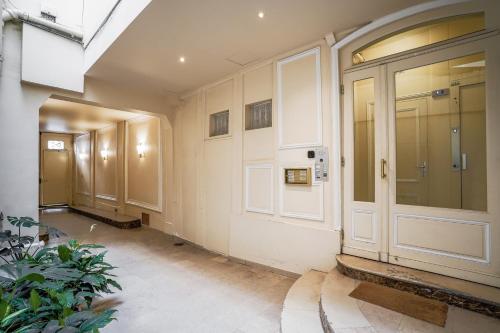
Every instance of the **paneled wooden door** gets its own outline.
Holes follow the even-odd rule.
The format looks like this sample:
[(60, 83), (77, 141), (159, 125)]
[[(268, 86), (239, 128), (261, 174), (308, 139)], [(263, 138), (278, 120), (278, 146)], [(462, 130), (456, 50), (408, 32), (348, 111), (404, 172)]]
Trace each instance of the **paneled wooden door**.
[(388, 196), (389, 262), (492, 285), (500, 286), (500, 262), (498, 244), (500, 236), (499, 223), (499, 186), (500, 160), (493, 158), (498, 155), (500, 138), (498, 108), (498, 96), (491, 89), (498, 85), (498, 73), (493, 76), (493, 71), (498, 71), (498, 64), (488, 64), (488, 51), (498, 55), (498, 48), (489, 47), (495, 43), (484, 40), (455, 46), (387, 64), (388, 160)]
[(433, 50), (419, 55), (346, 72), (344, 76), (344, 107), (343, 120), (345, 165), (344, 169), (343, 253), (379, 260), (500, 287), (500, 180), (500, 130), (499, 94), (493, 90), (500, 85), (500, 65), (486, 60), (500, 58), (500, 35), (489, 38)]
[(385, 65), (344, 74), (344, 157), (345, 161), (344, 170), (344, 236), (342, 248), (343, 253), (350, 254), (376, 260), (387, 260), (387, 230), (385, 225), (387, 210), (387, 148), (386, 110), (384, 104), (386, 95), (384, 82), (385, 78)]
[(67, 150), (53, 150), (45, 149), (43, 152), (43, 161), (41, 182), (42, 194), (41, 204), (49, 206), (50, 205), (67, 204), (69, 200), (68, 199), (69, 177), (68, 173), (69, 167), (69, 159)]

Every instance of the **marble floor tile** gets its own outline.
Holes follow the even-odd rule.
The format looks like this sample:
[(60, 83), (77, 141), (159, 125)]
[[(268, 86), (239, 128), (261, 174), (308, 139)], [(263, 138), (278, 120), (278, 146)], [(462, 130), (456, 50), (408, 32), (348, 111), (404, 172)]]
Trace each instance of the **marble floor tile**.
[(178, 247), (174, 245), (172, 238), (158, 231), (145, 227), (138, 229), (122, 230), (76, 214), (60, 212), (40, 215), (41, 221), (66, 233), (67, 237), (50, 241), (54, 244), (75, 238), (82, 243), (97, 243), (105, 245), (108, 251), (107, 261), (118, 267), (115, 272), (124, 291), (102, 298), (97, 304), (99, 308), (114, 306), (118, 311), (116, 320), (101, 331), (104, 333), (114, 333), (135, 332), (145, 333), (172, 332), (280, 332), (280, 316), (285, 295), (296, 279), (274, 273), (258, 267), (248, 266), (230, 261), (223, 257), (186, 244)]

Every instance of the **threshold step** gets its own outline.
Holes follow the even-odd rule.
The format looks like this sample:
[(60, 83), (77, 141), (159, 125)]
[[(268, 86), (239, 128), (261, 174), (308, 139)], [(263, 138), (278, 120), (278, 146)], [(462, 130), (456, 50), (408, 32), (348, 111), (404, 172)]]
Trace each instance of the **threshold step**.
[(141, 227), (141, 221), (139, 218), (120, 214), (99, 209), (83, 206), (70, 206), (70, 210), (76, 213), (99, 221), (113, 226), (122, 229), (128, 229), (137, 228)]
[(323, 331), (319, 314), (319, 303), (321, 286), (325, 278), (326, 274), (318, 271), (311, 270), (300, 277), (292, 286), (288, 292), (284, 301), (281, 319), (281, 333), (301, 333), (305, 332), (312, 333), (322, 333)]
[(344, 254), (336, 255), (337, 263), (337, 269), (343, 274), (354, 279), (372, 282), (440, 301), (445, 303), (500, 319), (500, 289), (490, 286), (433, 273), (367, 259)]

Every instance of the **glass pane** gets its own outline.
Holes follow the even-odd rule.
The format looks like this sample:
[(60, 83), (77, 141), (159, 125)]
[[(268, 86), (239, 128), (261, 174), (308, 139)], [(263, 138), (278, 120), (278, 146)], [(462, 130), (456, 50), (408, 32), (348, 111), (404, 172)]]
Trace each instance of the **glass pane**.
[(374, 177), (375, 173), (374, 160), (375, 145), (374, 118), (374, 104), (375, 90), (373, 77), (353, 82), (353, 97), (354, 137), (354, 201), (375, 202), (375, 188)]
[(477, 13), (473, 14), (452, 17), (442, 20), (429, 22), (386, 37), (382, 39), (353, 52), (353, 64), (357, 64), (405, 51), (432, 44), (482, 30), (485, 29), (484, 13)]
[(262, 128), (271, 127), (272, 125), (272, 99), (264, 101), (246, 105), (245, 108), (245, 130), (250, 130)]
[(64, 141), (53, 140), (49, 140), (48, 139), (47, 144), (48, 149), (53, 150), (63, 150), (64, 148)]
[(486, 210), (486, 190), (487, 186), (486, 173), (485, 78), (485, 59), (482, 53), (397, 72), (395, 76), (396, 92), (396, 203), (403, 204), (475, 210)]
[(227, 111), (218, 112), (210, 115), (210, 122), (209, 135), (210, 137), (224, 135), (228, 134), (229, 126), (229, 110), (225, 110)]

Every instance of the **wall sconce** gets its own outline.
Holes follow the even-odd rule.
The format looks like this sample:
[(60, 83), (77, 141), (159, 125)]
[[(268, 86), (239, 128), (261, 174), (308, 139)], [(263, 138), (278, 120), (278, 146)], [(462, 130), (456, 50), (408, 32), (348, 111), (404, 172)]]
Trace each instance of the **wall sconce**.
[(101, 155), (104, 161), (106, 161), (108, 158), (108, 151), (106, 147), (105, 149), (101, 150)]
[(143, 158), (145, 155), (145, 147), (144, 143), (139, 143), (137, 146), (137, 150), (139, 157), (139, 158)]

